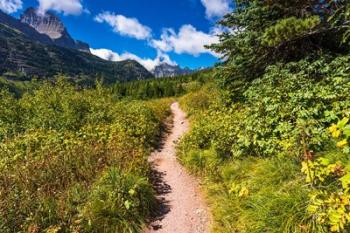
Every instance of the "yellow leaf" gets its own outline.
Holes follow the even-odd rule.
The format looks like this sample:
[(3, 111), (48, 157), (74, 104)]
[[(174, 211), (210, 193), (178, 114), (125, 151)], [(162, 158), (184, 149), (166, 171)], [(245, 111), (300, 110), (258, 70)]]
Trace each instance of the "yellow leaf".
[(337, 144), (337, 147), (341, 148), (347, 145), (348, 143), (346, 139), (345, 139), (341, 141), (340, 140)]
[(335, 225), (334, 225), (329, 229), (333, 232), (339, 232), (339, 227)]
[(337, 131), (338, 127), (337, 129), (337, 125), (333, 124), (330, 128), (329, 126), (329, 132), (332, 133), (336, 131)]
[(332, 137), (335, 138), (339, 138), (339, 137), (341, 133), (341, 131), (339, 130), (335, 130), (337, 131), (332, 132)]
[(249, 195), (249, 190), (245, 187), (244, 187), (240, 190), (239, 195), (239, 197), (245, 197)]
[(50, 226), (46, 231), (46, 233), (58, 233), (61, 229), (61, 227), (59, 226)]
[(128, 193), (131, 195), (129, 196), (133, 196), (137, 193), (136, 192), (134, 189), (130, 189)]

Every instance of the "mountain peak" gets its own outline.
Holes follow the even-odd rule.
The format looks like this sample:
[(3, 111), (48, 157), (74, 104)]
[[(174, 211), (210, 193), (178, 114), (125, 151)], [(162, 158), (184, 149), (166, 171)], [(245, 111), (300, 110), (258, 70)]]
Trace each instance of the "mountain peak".
[(42, 14), (35, 9), (31, 7), (30, 7), (22, 14), (20, 19), (22, 23), (26, 23), (34, 28), (40, 33), (48, 35), (51, 39), (58, 39), (64, 36), (69, 36), (67, 31), (64, 25), (60, 19), (55, 15), (54, 14), (49, 12)]
[(61, 20), (58, 16), (51, 12), (47, 12), (43, 13), (39, 12), (36, 8), (30, 7), (21, 15), (20, 20), (21, 22), (26, 24), (30, 26), (40, 33), (46, 35), (52, 39), (54, 44), (59, 46), (78, 50), (90, 53), (89, 45), (85, 43), (78, 41), (74, 40), (69, 34), (65, 26)]
[(186, 68), (182, 69), (179, 65), (172, 65), (165, 62), (162, 62), (162, 63), (155, 67), (153, 71), (151, 72), (155, 75), (154, 76), (158, 78), (163, 77), (173, 77), (177, 76), (190, 74), (194, 72), (194, 71), (188, 68)]

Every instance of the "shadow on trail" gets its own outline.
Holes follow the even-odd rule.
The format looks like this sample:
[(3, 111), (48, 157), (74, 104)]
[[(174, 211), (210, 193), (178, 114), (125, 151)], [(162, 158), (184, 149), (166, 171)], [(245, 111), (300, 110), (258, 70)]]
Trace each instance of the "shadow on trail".
[[(171, 210), (171, 206), (169, 205), (169, 201), (166, 200), (165, 195), (171, 193), (172, 190), (170, 185), (169, 185), (164, 181), (164, 177), (166, 174), (166, 172), (159, 172), (156, 168), (155, 163), (158, 161), (151, 161), (151, 174), (150, 179), (157, 196), (157, 207), (150, 219), (153, 224), (151, 224), (152, 229), (155, 231), (162, 229), (160, 223)], [(167, 120), (163, 123), (161, 133), (158, 137), (157, 144), (155, 147), (155, 152), (161, 153), (163, 151), (165, 144), (167, 138), (171, 132), (173, 127), (173, 115), (170, 115)]]
[(153, 170), (150, 175), (154, 189), (157, 195), (158, 205), (157, 211), (154, 211), (153, 217), (144, 233), (210, 233), (210, 218), (207, 205), (201, 193), (199, 184), (195, 177), (191, 176), (181, 164), (178, 160), (176, 152), (179, 141), (184, 134), (190, 130), (189, 123), (184, 112), (180, 108), (179, 103), (176, 102), (171, 105), (171, 110), (172, 114), (168, 121), (165, 122), (163, 130), (158, 141), (156, 141), (158, 146), (154, 152), (149, 156), (148, 160)]
[[(166, 174), (165, 172), (161, 172), (157, 171), (154, 169), (152, 169), (151, 174), (151, 181), (158, 197), (158, 206), (155, 212), (153, 213), (151, 221), (154, 223), (160, 222), (169, 213), (171, 208), (170, 209), (169, 201), (166, 200), (164, 196), (165, 195), (171, 192), (171, 186), (165, 183), (163, 178)], [(159, 230), (163, 227), (159, 224), (154, 224), (150, 226), (155, 230)]]

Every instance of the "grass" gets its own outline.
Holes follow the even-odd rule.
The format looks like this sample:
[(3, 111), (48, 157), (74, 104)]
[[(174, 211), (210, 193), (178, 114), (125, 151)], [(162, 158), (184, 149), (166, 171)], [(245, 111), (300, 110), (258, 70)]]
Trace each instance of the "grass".
[[(178, 152), (181, 162), (192, 172), (202, 179), (214, 220), (213, 233), (260, 233), (264, 232), (277, 233), (320, 232), (306, 211), (308, 203), (310, 190), (305, 182), (305, 178), (301, 171), (300, 159), (282, 154), (271, 157), (251, 156), (247, 154), (240, 157), (229, 156), (232, 143), (237, 144), (237, 138), (231, 136), (230, 132), (236, 132), (234, 115), (233, 111), (228, 111), (214, 98), (208, 98), (208, 90), (204, 89), (198, 93), (192, 93), (183, 97), (180, 101), (184, 109), (189, 110), (192, 127), (190, 131), (182, 140), (178, 148)], [(208, 107), (212, 109), (220, 109), (209, 112)]]
[(78, 91), (68, 83), (53, 84), (45, 84), (32, 93), (27, 93), (18, 99), (5, 92), (1, 92), (0, 115), (0, 233), (76, 232), (109, 232), (134, 233), (141, 232), (152, 212), (156, 207), (155, 197), (150, 180), (150, 168), (147, 159), (161, 132), (163, 120), (170, 114), (169, 109), (170, 99), (149, 102), (139, 101), (116, 101), (108, 90), (100, 86), (95, 89)]
[(297, 161), (291, 159), (265, 158), (255, 158), (251, 157), (239, 160), (220, 161), (213, 150), (206, 150), (208, 151), (196, 152), (192, 151), (182, 155), (182, 162), (187, 167), (205, 180), (205, 188), (210, 206), (213, 212), (214, 222), (213, 232), (221, 233), (238, 232), (246, 233), (251, 232), (255, 233), (266, 232), (302, 232), (303, 228), (309, 228), (306, 224), (306, 210), (308, 194), (308, 189), (304, 183), (304, 178), (300, 171), (300, 166)]

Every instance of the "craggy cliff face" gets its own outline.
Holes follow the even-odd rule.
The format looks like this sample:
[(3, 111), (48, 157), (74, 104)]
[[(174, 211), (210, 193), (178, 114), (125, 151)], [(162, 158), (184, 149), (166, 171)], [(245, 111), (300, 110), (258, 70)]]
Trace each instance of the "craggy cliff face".
[(90, 53), (89, 46), (88, 44), (79, 41), (75, 41), (69, 34), (61, 20), (57, 16), (52, 13), (48, 12), (44, 14), (38, 13), (36, 9), (32, 8), (28, 8), (21, 16), (20, 21), (30, 26), (40, 33), (46, 35), (52, 39), (54, 44), (60, 46), (78, 50)]
[(28, 8), (21, 17), (21, 22), (29, 25), (36, 29), (39, 33), (45, 34), (47, 35), (52, 39), (58, 39), (64, 35), (64, 34), (68, 34), (66, 31), (64, 26), (60, 19), (56, 16), (50, 13), (47, 13), (42, 15), (37, 13), (35, 9), (33, 8)]

